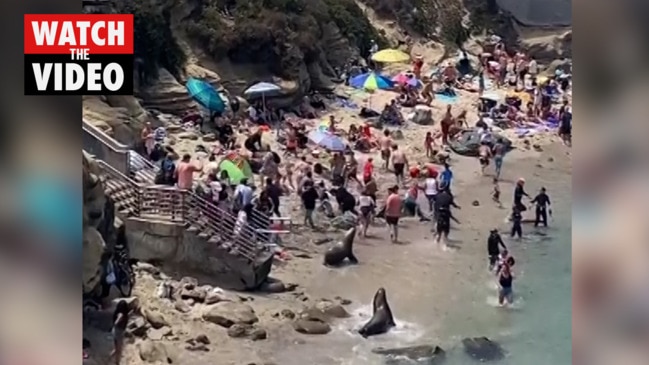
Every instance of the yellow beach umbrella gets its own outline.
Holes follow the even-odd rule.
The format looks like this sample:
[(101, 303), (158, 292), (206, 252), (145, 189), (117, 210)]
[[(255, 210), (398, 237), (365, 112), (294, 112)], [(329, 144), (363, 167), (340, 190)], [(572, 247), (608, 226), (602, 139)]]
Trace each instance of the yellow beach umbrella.
[(376, 62), (385, 63), (393, 63), (406, 62), (410, 60), (410, 56), (406, 53), (399, 50), (393, 49), (385, 49), (380, 51), (379, 51), (372, 55), (371, 59)]

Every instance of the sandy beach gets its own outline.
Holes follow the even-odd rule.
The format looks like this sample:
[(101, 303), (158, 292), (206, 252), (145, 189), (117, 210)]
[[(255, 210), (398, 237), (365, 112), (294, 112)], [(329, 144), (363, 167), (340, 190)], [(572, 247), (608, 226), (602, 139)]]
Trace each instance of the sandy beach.
[[(430, 223), (421, 223), (415, 218), (404, 219), (401, 225), (402, 244), (389, 244), (387, 229), (381, 223), (371, 227), (368, 238), (355, 240), (355, 253), (361, 264), (333, 269), (322, 265), (322, 254), (327, 245), (314, 244), (324, 235), (297, 228), (295, 235), (285, 239), (286, 259), (276, 261), (271, 276), (284, 282), (298, 284), (296, 291), (278, 294), (228, 293), (254, 309), (260, 325), (267, 333), (267, 339), (260, 341), (231, 338), (226, 329), (201, 319), (202, 304), (195, 304), (189, 313), (179, 313), (170, 301), (156, 296), (156, 287), (169, 276), (153, 276), (146, 270), (139, 270), (135, 293), (142, 309), (161, 312), (172, 330), (161, 341), (174, 356), (174, 364), (262, 364), (350, 364), (359, 365), (380, 363), (369, 351), (376, 346), (396, 347), (400, 345), (435, 344), (450, 352), (451, 364), (462, 364), (466, 359), (455, 353), (461, 337), (485, 335), (497, 339), (507, 348), (509, 339), (517, 334), (502, 329), (513, 325), (506, 318), (513, 312), (529, 312), (529, 304), (517, 309), (495, 308), (496, 284), (487, 271), (486, 234), (495, 226), (506, 232), (508, 225), (504, 220), (509, 210), (499, 209), (491, 199), (492, 184), (490, 176), (481, 176), (477, 159), (453, 155), (451, 164), (456, 178), (453, 184), (454, 193), (462, 210), (456, 212), (461, 225), (454, 225), (450, 238), (451, 250), (446, 251), (435, 245)], [(512, 200), (513, 182), (520, 176), (528, 180), (527, 190), (531, 195), (543, 184), (555, 200), (555, 216), (548, 236), (557, 236), (559, 228), (569, 226), (569, 220), (561, 222), (561, 217), (570, 217), (570, 151), (563, 145), (554, 143), (545, 145), (543, 151), (513, 150), (505, 160), (501, 185), (503, 205), (507, 207)], [(342, 304), (352, 317), (333, 321), (331, 333), (322, 336), (306, 335), (295, 332), (290, 321), (283, 315), (287, 310), (295, 314), (323, 299)], [(399, 326), (385, 336), (364, 340), (354, 333), (371, 314), (371, 298), (378, 287), (385, 287)], [(530, 227), (526, 226), (527, 239), (520, 243), (506, 241), (518, 262), (516, 269), (522, 274), (528, 264), (539, 259), (527, 246)], [(209, 352), (183, 351), (187, 340), (205, 334), (212, 343)], [(126, 364), (141, 364), (140, 339), (135, 338), (125, 349)], [(343, 233), (330, 231), (325, 236), (337, 241)], [(419, 134), (410, 126), (403, 132), (407, 136)], [(391, 183), (393, 175), (381, 174), (385, 184)], [(525, 293), (525, 301), (532, 301), (538, 293)], [(492, 316), (498, 316), (498, 331), (494, 332)], [(322, 223), (326, 218), (318, 215), (315, 223)], [(528, 364), (547, 364), (540, 360)], [(414, 154), (417, 146), (409, 146)]]

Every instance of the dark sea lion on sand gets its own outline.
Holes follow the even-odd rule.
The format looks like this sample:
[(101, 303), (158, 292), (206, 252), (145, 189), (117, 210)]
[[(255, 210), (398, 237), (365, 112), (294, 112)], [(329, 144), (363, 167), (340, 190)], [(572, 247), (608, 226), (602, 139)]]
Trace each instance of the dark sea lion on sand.
[(384, 333), (396, 325), (391, 310), (387, 301), (386, 293), (384, 288), (379, 288), (376, 293), (373, 299), (373, 317), (357, 332), (366, 338), (370, 336)]
[(335, 244), (326, 251), (324, 255), (324, 264), (331, 266), (337, 266), (341, 264), (345, 258), (348, 258), (351, 263), (356, 264), (359, 262), (353, 253), (353, 245), (354, 239), (356, 235), (356, 227), (355, 227), (348, 230), (345, 235), (343, 239)]

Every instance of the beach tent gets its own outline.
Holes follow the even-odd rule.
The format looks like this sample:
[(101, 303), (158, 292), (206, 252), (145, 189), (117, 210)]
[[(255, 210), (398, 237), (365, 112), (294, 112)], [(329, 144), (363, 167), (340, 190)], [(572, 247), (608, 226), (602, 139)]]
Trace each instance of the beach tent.
[[(253, 172), (251, 167), (248, 161), (243, 157), (235, 153), (230, 153), (224, 157), (219, 167), (221, 171), (228, 171), (232, 184), (237, 184), (243, 177), (249, 178), (253, 176)], [(237, 176), (238, 178), (237, 180), (232, 176)], [(232, 175), (233, 172), (236, 175)]]

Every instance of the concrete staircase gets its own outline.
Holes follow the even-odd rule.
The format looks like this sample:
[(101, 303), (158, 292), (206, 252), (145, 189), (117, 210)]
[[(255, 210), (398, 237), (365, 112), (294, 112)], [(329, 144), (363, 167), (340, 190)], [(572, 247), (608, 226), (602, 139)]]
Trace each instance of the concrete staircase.
[(110, 155), (112, 161), (116, 161), (115, 166), (99, 158), (97, 162), (103, 173), (102, 179), (106, 194), (114, 200), (116, 213), (125, 223), (133, 257), (142, 260), (158, 260), (184, 270), (197, 271), (210, 275), (219, 286), (240, 290), (255, 289), (266, 279), (272, 266), (273, 253), (269, 251), (268, 246), (254, 230), (248, 226), (237, 229), (235, 216), (192, 193), (154, 184), (157, 168), (141, 156), (84, 122), (84, 142), (94, 140), (90, 149)]

